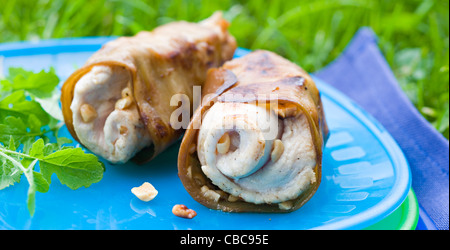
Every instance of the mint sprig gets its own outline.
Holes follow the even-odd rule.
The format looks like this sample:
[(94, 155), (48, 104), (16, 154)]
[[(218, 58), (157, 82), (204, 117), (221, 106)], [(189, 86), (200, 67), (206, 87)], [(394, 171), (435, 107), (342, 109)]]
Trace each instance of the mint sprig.
[(104, 165), (95, 155), (86, 153), (80, 148), (69, 147), (64, 145), (72, 142), (69, 138), (58, 137), (57, 133), (62, 124), (58, 100), (59, 92), (56, 88), (60, 80), (53, 71), (35, 73), (18, 68), (10, 68), (8, 78), (0, 80), (0, 190), (20, 182), (23, 175), (29, 184), (27, 199), (27, 207), (32, 217), (35, 211), (35, 196), (36, 192), (46, 193), (49, 189), (54, 173), (62, 184), (67, 186), (71, 189), (77, 189), (81, 187), (87, 187), (103, 179)]
[[(34, 215), (35, 205), (35, 195), (36, 191), (43, 193), (48, 192), (51, 181), (51, 176), (55, 173), (61, 183), (72, 189), (77, 189), (81, 187), (88, 187), (92, 184), (101, 180), (103, 176), (104, 166), (95, 155), (85, 153), (81, 148), (65, 147), (56, 146), (54, 142), (45, 144), (42, 138), (33, 143), (28, 152), (19, 152), (15, 150), (15, 146), (12, 137), (8, 147), (0, 145), (0, 155), (2, 159), (0, 171), (0, 188), (5, 188), (15, 183), (20, 181), (19, 175), (23, 174), (26, 178), (29, 184), (27, 204), (31, 215)], [(40, 172), (35, 171), (35, 168), (38, 163)]]

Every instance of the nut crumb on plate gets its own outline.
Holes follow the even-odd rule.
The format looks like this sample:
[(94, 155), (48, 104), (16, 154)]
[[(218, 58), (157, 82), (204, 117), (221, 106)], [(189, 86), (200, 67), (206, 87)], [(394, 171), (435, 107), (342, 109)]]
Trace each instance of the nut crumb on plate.
[(172, 212), (175, 215), (179, 217), (191, 219), (194, 218), (197, 214), (194, 210), (190, 209), (189, 209), (184, 205), (180, 205), (178, 204), (173, 207)]
[(158, 192), (149, 182), (145, 182), (139, 187), (135, 187), (131, 189), (131, 192), (138, 198), (143, 201), (147, 202), (155, 198), (158, 193)]

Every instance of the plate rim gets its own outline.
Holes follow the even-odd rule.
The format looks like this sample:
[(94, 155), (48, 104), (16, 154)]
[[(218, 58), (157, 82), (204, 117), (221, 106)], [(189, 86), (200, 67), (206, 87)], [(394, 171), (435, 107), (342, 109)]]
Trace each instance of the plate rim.
[[(403, 202), (406, 198), (411, 187), (411, 174), (408, 161), (397, 143), (386, 129), (375, 118), (362, 108), (355, 102), (341, 92), (317, 77), (311, 74), (313, 79), (320, 90), (321, 95), (327, 95), (328, 99), (332, 101), (337, 105), (348, 111), (350, 115), (354, 117), (366, 127), (380, 143), (388, 153), (392, 162), (393, 169), (395, 173), (395, 178), (394, 185), (386, 197), (374, 206), (358, 214), (351, 216), (345, 220), (341, 221), (327, 223), (326, 225), (319, 226), (311, 229), (322, 229), (326, 230), (335, 227), (339, 227), (343, 229), (360, 229), (376, 223), (386, 217), (400, 207)], [(370, 219), (357, 222), (366, 216)]]

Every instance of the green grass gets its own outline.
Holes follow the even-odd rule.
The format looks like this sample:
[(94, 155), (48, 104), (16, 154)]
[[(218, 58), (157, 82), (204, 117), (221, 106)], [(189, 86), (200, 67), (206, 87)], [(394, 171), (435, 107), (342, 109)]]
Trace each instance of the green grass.
[(68, 37), (121, 35), (132, 35), (141, 30), (149, 30), (159, 25), (175, 20), (197, 21), (206, 18), (216, 10), (224, 10), (226, 18), (232, 22), (230, 29), (232, 33), (238, 40), (239, 46), (254, 49), (260, 48), (274, 51), (292, 60), (311, 72), (318, 70), (336, 58), (343, 50), (357, 30), (363, 26), (370, 26), (378, 34), (380, 47), (403, 89), (418, 109), (444, 136), (449, 137), (449, 1), (429, 0), (386, 1), (382, 0), (340, 0), (290, 1), (284, 0), (274, 1), (251, 0), (247, 1), (229, 0), (214, 1), (208, 0), (179, 0), (169, 1), (117, 0), (113, 1), (97, 0), (64, 1), (40, 0), (0, 0), (0, 42)]

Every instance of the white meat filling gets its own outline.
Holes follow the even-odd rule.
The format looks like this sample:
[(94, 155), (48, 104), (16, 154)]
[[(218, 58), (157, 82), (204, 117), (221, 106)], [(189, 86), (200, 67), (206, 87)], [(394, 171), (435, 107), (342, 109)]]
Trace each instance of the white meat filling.
[[(316, 181), (314, 169), (316, 165), (316, 153), (307, 119), (303, 114), (293, 117), (280, 120), (273, 111), (269, 112), (264, 108), (252, 104), (236, 103), (215, 103), (205, 116), (199, 133), (197, 150), (199, 159), (202, 165), (202, 171), (217, 187), (230, 194), (241, 198), (245, 201), (257, 204), (268, 203), (266, 204), (279, 203), (297, 198), (300, 194)], [(279, 126), (275, 133), (276, 138), (270, 138), (264, 133), (260, 136), (261, 130), (250, 125), (245, 129), (240, 128), (236, 117), (243, 113), (249, 114), (255, 111), (260, 114), (266, 114), (266, 118), (271, 117), (268, 122), (273, 122), (274, 116)], [(212, 151), (210, 145), (218, 142), (218, 138), (226, 132), (235, 136), (231, 139), (232, 145), (228, 152), (222, 155), (216, 151)], [(276, 161), (269, 160), (275, 139), (280, 139), (285, 149)], [(235, 127), (226, 129), (220, 128), (219, 122), (234, 119)], [(235, 171), (242, 168), (246, 174), (238, 177), (229, 174), (231, 168)], [(246, 124), (253, 124), (256, 116), (246, 115)], [(264, 145), (261, 149), (260, 143), (261, 137)], [(255, 154), (255, 149), (262, 154)], [(273, 126), (265, 124), (265, 128)], [(248, 171), (249, 165), (254, 166)], [(260, 140), (250, 139), (254, 137)]]
[(116, 66), (113, 68), (109, 66), (95, 66), (77, 82), (74, 92), (74, 97), (70, 107), (73, 114), (73, 125), (77, 136), (82, 144), (94, 153), (101, 156), (110, 162), (115, 163), (123, 163), (131, 159), (134, 155), (145, 147), (151, 145), (152, 141), (141, 119), (136, 105), (134, 104), (128, 84), (131, 79), (130, 73), (124, 68)]

